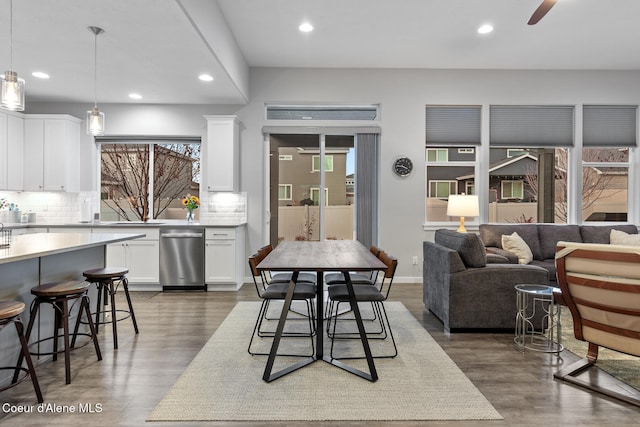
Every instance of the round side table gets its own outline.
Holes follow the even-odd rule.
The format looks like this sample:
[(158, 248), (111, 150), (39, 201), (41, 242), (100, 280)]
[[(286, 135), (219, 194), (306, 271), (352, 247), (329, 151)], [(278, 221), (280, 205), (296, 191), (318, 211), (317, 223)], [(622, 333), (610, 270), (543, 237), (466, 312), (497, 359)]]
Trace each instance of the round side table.
[(560, 326), (561, 305), (555, 304), (553, 292), (560, 289), (549, 286), (532, 284), (521, 284), (515, 286), (517, 305), (515, 336), (514, 341), (521, 351), (528, 350), (559, 354), (564, 348), (561, 343)]

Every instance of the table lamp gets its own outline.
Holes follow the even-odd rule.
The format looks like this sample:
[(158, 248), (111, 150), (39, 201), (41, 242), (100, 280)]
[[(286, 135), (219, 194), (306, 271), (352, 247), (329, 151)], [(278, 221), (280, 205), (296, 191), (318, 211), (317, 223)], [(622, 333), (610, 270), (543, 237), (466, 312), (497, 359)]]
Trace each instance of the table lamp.
[(474, 195), (465, 195), (464, 193), (459, 195), (450, 195), (448, 200), (447, 211), (448, 216), (460, 216), (460, 225), (457, 231), (463, 233), (467, 232), (464, 226), (464, 217), (475, 217), (479, 216), (479, 203), (478, 196)]

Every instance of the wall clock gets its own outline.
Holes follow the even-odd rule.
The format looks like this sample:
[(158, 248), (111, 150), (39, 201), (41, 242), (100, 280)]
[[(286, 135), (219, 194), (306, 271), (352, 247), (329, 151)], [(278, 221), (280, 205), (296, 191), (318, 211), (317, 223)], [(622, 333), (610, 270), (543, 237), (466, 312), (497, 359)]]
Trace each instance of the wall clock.
[(412, 172), (413, 166), (412, 160), (405, 156), (400, 156), (394, 160), (393, 165), (393, 170), (395, 174), (401, 177), (406, 177)]

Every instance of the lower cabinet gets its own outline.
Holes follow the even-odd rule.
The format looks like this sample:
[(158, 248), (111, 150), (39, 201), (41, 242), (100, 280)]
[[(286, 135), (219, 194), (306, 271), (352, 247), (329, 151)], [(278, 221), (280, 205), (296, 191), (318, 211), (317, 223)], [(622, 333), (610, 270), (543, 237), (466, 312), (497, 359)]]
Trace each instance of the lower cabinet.
[(222, 290), (236, 290), (240, 288), (244, 281), (244, 227), (236, 227), (234, 228), (207, 228), (205, 232), (205, 280), (209, 291)]
[[(141, 232), (147, 235), (145, 238), (137, 239), (107, 245), (106, 258), (106, 265), (109, 267), (125, 267), (130, 271), (127, 275), (129, 283), (133, 285), (140, 284), (148, 284), (159, 285), (159, 247), (158, 230), (146, 229), (142, 231), (138, 230), (129, 230), (117, 229), (119, 233), (137, 233)], [(105, 229), (100, 232), (108, 232)], [(137, 289), (143, 289), (141, 286)]]

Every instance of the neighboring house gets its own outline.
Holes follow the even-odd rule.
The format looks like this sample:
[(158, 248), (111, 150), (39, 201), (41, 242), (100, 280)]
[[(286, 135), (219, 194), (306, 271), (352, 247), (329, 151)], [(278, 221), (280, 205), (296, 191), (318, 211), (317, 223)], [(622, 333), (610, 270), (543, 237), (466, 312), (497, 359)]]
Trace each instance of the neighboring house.
[[(279, 206), (291, 206), (308, 204), (319, 205), (319, 183), (320, 158), (318, 149), (309, 149), (298, 147), (280, 147), (278, 152), (279, 158), (279, 190), (278, 194)], [(348, 149), (326, 149), (325, 154), (325, 205), (349, 205), (347, 194), (346, 171), (346, 162)]]

